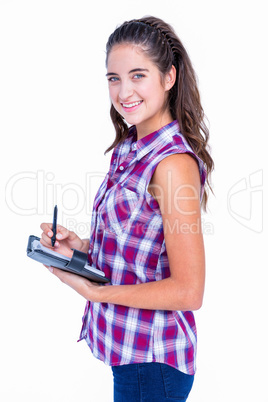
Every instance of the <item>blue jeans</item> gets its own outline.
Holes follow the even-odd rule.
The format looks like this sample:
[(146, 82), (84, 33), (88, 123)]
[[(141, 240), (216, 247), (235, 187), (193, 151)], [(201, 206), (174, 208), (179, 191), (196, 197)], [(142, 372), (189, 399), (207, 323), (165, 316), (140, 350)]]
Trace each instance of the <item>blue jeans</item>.
[(176, 401), (185, 402), (191, 390), (195, 376), (185, 374), (165, 364), (159, 363), (142, 363), (140, 364), (132, 364), (112, 367), (114, 379), (114, 402), (169, 402)]

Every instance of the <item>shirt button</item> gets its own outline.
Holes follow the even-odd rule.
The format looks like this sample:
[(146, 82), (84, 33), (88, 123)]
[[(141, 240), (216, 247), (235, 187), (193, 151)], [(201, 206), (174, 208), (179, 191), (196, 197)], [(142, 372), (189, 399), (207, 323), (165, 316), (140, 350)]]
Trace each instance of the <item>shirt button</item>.
[(123, 168), (125, 167), (121, 166), (119, 168), (121, 171), (125, 169)]

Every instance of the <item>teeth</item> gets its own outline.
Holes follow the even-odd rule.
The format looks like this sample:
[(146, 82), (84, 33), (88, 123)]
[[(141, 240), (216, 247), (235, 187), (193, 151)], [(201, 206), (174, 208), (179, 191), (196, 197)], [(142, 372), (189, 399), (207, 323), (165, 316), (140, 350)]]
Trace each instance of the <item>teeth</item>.
[(134, 102), (130, 104), (123, 104), (123, 107), (128, 108), (130, 108), (138, 105), (143, 101), (136, 101), (138, 102)]

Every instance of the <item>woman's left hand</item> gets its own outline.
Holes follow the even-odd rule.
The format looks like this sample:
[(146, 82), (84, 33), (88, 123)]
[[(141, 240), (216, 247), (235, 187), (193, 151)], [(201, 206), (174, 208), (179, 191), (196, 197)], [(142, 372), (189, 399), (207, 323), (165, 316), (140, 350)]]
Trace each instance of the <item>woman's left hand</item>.
[(94, 302), (99, 301), (97, 296), (98, 294), (98, 290), (102, 287), (98, 283), (89, 281), (85, 278), (75, 274), (67, 272), (57, 268), (53, 267), (47, 267), (49, 271), (59, 278), (63, 283), (69, 286), (82, 296), (87, 300)]

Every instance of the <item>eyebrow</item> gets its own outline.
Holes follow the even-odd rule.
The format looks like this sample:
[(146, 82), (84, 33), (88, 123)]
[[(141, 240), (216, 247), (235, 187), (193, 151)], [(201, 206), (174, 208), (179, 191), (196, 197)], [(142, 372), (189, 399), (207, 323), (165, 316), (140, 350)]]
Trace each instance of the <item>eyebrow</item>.
[[(130, 69), (129, 74), (135, 72), (149, 72), (149, 70), (148, 69), (140, 68), (136, 68), (131, 70)], [(106, 76), (116, 75), (120, 75), (119, 74), (110, 72), (111, 73), (107, 73)]]

